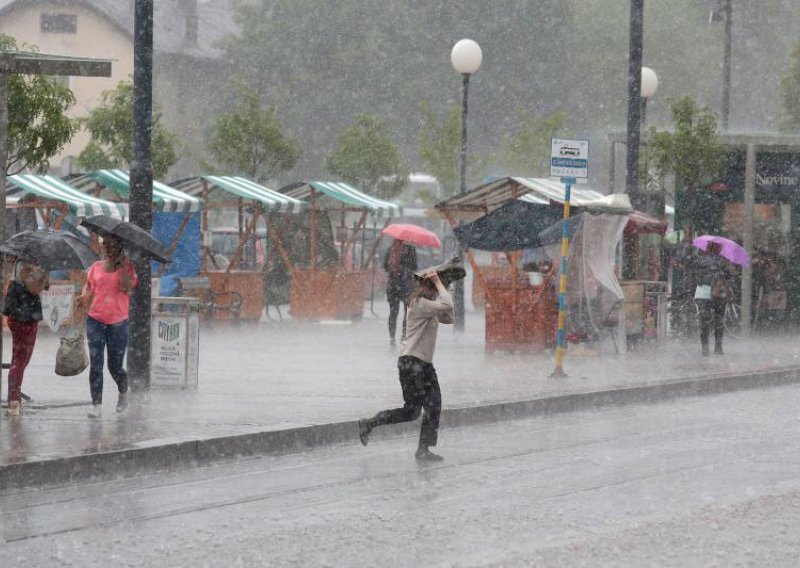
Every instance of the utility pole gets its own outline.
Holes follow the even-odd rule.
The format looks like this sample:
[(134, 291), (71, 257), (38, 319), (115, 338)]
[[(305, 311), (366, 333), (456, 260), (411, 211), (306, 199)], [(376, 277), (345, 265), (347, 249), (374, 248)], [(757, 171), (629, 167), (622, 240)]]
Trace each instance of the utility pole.
[(630, 0), (630, 37), (628, 83), (627, 143), (626, 168), (626, 189), (634, 209), (642, 210), (645, 205), (639, 186), (639, 159), (641, 119), (642, 108), (641, 99), (641, 79), (643, 55), (643, 20), (644, 0)]
[[(130, 221), (149, 232), (152, 228), (152, 195), (153, 175), (151, 155), (153, 35), (153, 0), (136, 0), (134, 15), (134, 70), (133, 93), (134, 98), (133, 119), (133, 158), (130, 176)], [(138, 254), (134, 260), (139, 283), (132, 292), (133, 306), (130, 319), (131, 337), (128, 353), (128, 368), (133, 389), (138, 391), (150, 389), (151, 323), (151, 270), (149, 258)]]
[(732, 0), (724, 0), (725, 37), (723, 68), (723, 86), (721, 116), (721, 128), (723, 132), (727, 132), (729, 126), (730, 104), (731, 74), (731, 54), (732, 32)]

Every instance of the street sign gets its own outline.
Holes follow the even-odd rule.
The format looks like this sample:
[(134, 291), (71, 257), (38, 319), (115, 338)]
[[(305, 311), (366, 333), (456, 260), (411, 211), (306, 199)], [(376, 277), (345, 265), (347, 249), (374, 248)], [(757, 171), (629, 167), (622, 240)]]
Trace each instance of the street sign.
[(587, 178), (588, 174), (589, 140), (570, 140), (555, 138), (551, 138), (551, 164), (550, 175), (554, 177)]

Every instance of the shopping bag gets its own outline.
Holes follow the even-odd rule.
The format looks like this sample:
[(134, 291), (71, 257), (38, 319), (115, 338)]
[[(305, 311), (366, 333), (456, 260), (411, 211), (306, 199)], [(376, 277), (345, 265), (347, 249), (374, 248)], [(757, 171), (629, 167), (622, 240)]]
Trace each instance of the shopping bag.
[(56, 356), (55, 373), (60, 376), (74, 376), (79, 374), (85, 370), (89, 363), (88, 356), (85, 344), (85, 337), (83, 333), (71, 336), (65, 336), (60, 338), (60, 344)]

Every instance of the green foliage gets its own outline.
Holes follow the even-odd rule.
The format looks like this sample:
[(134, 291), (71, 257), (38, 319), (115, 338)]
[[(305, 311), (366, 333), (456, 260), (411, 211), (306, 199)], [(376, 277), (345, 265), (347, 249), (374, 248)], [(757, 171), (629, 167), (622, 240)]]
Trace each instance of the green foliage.
[(781, 82), (781, 95), (784, 118), (781, 126), (783, 131), (796, 133), (800, 131), (800, 42), (799, 40), (791, 52), (789, 70), (783, 78)]
[[(81, 119), (82, 124), (92, 135), (86, 147), (77, 158), (77, 165), (88, 170), (119, 167), (123, 168), (130, 167), (133, 156), (133, 86), (131, 81), (120, 81), (115, 89), (103, 93), (103, 105), (90, 111), (89, 116)], [(176, 137), (160, 124), (160, 113), (154, 108), (152, 121), (151, 146), (153, 173), (155, 177), (163, 177), (178, 158)]]
[(660, 178), (672, 174), (674, 178), (674, 195), (681, 198), (678, 203), (686, 203), (687, 212), (679, 212), (676, 216), (684, 218), (688, 221), (687, 227), (689, 234), (697, 224), (697, 188), (712, 183), (723, 167), (726, 154), (723, 146), (718, 139), (716, 115), (708, 108), (699, 108), (693, 99), (687, 96), (669, 101), (674, 126), (674, 130), (658, 132), (655, 128), (650, 129), (649, 142), (646, 148), (646, 159), (655, 169)]
[(294, 167), (301, 151), (296, 141), (283, 135), (281, 126), (275, 107), (263, 108), (258, 92), (242, 86), (239, 90), (238, 99), (235, 107), (231, 112), (219, 114), (216, 118), (212, 129), (208, 147), (214, 158), (220, 165), (244, 174), (257, 181), (264, 181)]
[(367, 193), (386, 198), (394, 197), (402, 191), (407, 184), (408, 170), (402, 162), (396, 146), (388, 137), (385, 124), (374, 116), (363, 114), (356, 116), (355, 123), (338, 134), (336, 147), (329, 153), (325, 160), (326, 171), (345, 180)]
[(444, 116), (439, 119), (427, 104), (422, 104), (421, 115), (422, 128), (418, 136), (418, 152), (426, 172), (435, 177), (441, 186), (444, 197), (452, 195), (457, 191), (459, 180), (459, 169), (461, 134), (461, 105), (452, 105)]
[(503, 140), (499, 154), (496, 159), (498, 163), (507, 168), (507, 174), (534, 177), (549, 177), (551, 144), (551, 139), (560, 134), (568, 116), (566, 112), (560, 111), (550, 113), (537, 120), (530, 112), (521, 108), (518, 113), (517, 128), (513, 133), (507, 134)]
[[(8, 176), (29, 168), (42, 173), (49, 168), (49, 160), (54, 156), (67, 144), (78, 129), (77, 123), (66, 115), (67, 110), (76, 103), (71, 90), (52, 77), (9, 75), (8, 81), (8, 155), (5, 159), (4, 170)], [(17, 50), (16, 40), (8, 36), (0, 35), (0, 50)], [(28, 46), (23, 46), (28, 50), (36, 50)]]

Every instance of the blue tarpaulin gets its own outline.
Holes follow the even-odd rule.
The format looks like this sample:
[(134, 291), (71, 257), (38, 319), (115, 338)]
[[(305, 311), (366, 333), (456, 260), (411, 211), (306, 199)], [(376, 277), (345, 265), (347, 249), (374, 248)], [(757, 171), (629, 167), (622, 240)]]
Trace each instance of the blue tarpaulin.
[[(191, 217), (171, 256), (171, 262), (160, 277), (160, 288), (159, 295), (164, 296), (177, 296), (178, 277), (188, 277), (195, 276), (199, 273), (201, 266), (201, 239), (200, 212), (191, 213)], [(153, 227), (152, 234), (166, 248), (171, 245), (184, 219), (184, 213), (176, 213), (153, 211)], [(161, 268), (161, 263), (153, 262), (151, 267), (154, 277)]]

